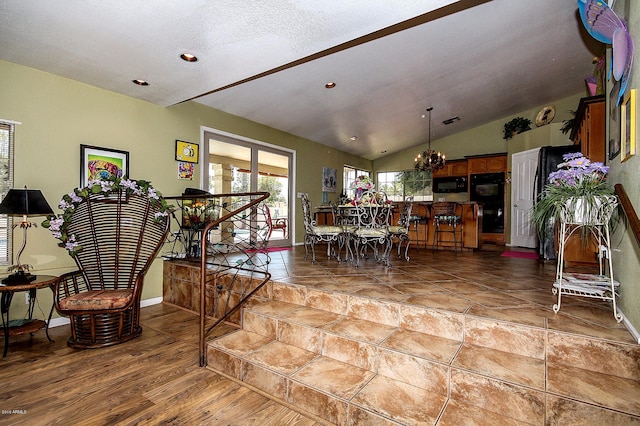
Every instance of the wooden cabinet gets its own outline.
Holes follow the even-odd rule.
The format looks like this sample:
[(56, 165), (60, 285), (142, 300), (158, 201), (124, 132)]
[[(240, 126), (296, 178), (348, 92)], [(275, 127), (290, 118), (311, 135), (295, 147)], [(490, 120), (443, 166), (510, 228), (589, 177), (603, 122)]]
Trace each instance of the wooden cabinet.
[(605, 99), (604, 95), (600, 95), (581, 99), (577, 110), (574, 125), (571, 132), (571, 140), (576, 144), (580, 144), (582, 154), (587, 157), (592, 161), (605, 162), (606, 158), (605, 127), (606, 114), (605, 107)]
[[(605, 128), (606, 112), (604, 95), (581, 98), (577, 111), (574, 124), (570, 136), (574, 143), (580, 145), (581, 153), (592, 161), (605, 162), (606, 158)], [(565, 242), (563, 259), (566, 264), (574, 266), (588, 266), (595, 267), (598, 263), (598, 245), (593, 238), (587, 243), (583, 242), (578, 234), (573, 233)]]
[(450, 163), (451, 169), (451, 176), (466, 176), (468, 173), (468, 164), (467, 160), (460, 160), (458, 161), (452, 162)]
[[(503, 153), (498, 154), (486, 155), (471, 157), (467, 157), (468, 162), (469, 186), (469, 199), (473, 201), (483, 202), (483, 206), (479, 215), (486, 224), (496, 223), (501, 213), (503, 222), (506, 224), (508, 219), (506, 213), (506, 194), (504, 191), (505, 185), (501, 184), (500, 186), (502, 193), (490, 199), (485, 196), (480, 196), (472, 190), (475, 181), (481, 183), (484, 181), (474, 180), (472, 175), (478, 175), (496, 173), (505, 174), (507, 169), (507, 155)], [(483, 232), (479, 236), (481, 243), (506, 244), (506, 237), (502, 227), (497, 227), (485, 226)]]
[(434, 172), (432, 176), (435, 177), (444, 177), (463, 176), (467, 176), (468, 173), (467, 160), (454, 160), (446, 162), (444, 167)]
[(507, 160), (506, 154), (500, 154), (498, 155), (487, 156), (468, 158), (468, 173), (471, 174), (485, 173), (506, 172)]

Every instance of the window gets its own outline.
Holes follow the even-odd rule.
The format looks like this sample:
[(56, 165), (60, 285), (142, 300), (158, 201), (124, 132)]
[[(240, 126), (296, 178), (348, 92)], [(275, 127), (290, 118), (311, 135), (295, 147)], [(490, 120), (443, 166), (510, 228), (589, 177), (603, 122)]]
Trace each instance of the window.
[(356, 177), (364, 175), (367, 176), (371, 176), (370, 172), (365, 170), (361, 170), (348, 166), (344, 166), (343, 171), (343, 191), (345, 195), (353, 197), (355, 195), (354, 191), (351, 187), (355, 181)]
[(401, 201), (407, 196), (414, 196), (414, 201), (433, 201), (431, 172), (427, 172), (410, 170), (401, 172), (379, 172), (377, 175), (377, 188), (382, 191), (385, 191), (390, 198), (394, 201)]
[[(0, 121), (0, 200), (4, 198), (13, 185), (13, 169), (12, 165), (13, 151), (13, 129), (14, 125)], [(12, 234), (10, 231), (12, 228), (12, 220), (6, 215), (0, 215), (0, 265), (9, 265), (11, 258), (11, 244)]]
[(377, 186), (378, 190), (385, 192), (389, 198), (393, 201), (402, 201), (404, 198), (404, 189), (402, 179), (403, 172), (381, 172), (377, 174)]

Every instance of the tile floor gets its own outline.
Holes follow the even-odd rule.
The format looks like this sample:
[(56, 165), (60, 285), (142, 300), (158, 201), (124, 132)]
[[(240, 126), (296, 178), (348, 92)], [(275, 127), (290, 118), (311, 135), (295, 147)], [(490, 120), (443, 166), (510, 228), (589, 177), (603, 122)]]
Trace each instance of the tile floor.
[(448, 251), (433, 252), (429, 250), (410, 248), (410, 262), (393, 258), (392, 267), (388, 269), (368, 259), (359, 269), (347, 262), (342, 263), (319, 255), (316, 264), (304, 259), (304, 247), (295, 247), (290, 250), (271, 253), (270, 273), (274, 282), (291, 283), (305, 286), (309, 289), (324, 290), (439, 309), (556, 330), (627, 343), (634, 343), (633, 337), (624, 326), (614, 320), (611, 308), (606, 302), (563, 295), (562, 308), (558, 314), (553, 313), (552, 306), (558, 299), (550, 290), (555, 274), (555, 261), (548, 261), (503, 257), (498, 249), (455, 253)]
[[(457, 253), (410, 249), (410, 262), (394, 259), (391, 269), (367, 259), (360, 268), (319, 256), (316, 265), (304, 259), (304, 249), (296, 246), (290, 250), (271, 253), (269, 301), (246, 309), (240, 341), (218, 340), (215, 361), (230, 363), (226, 373), (271, 393), (279, 398), (338, 424), (640, 424), (640, 348), (626, 328), (614, 320), (611, 307), (604, 301), (564, 296), (559, 314), (551, 309), (557, 298), (551, 292), (556, 262), (502, 257), (499, 250)], [(398, 408), (398, 397), (406, 398)]]

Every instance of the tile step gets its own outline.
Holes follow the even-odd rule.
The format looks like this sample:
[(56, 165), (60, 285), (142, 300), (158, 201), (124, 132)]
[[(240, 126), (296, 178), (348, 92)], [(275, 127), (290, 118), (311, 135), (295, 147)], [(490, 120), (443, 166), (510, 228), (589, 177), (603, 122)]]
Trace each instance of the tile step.
[[(316, 326), (302, 318), (306, 315), (321, 318), (328, 313), (340, 315), (333, 324), (325, 324), (320, 327), (340, 334), (341, 324), (347, 324), (346, 318), (353, 322), (374, 323), (369, 329), (377, 329), (378, 334), (393, 329), (414, 331), (435, 338), (489, 348), (539, 360), (545, 360), (570, 367), (576, 367), (597, 373), (613, 374), (631, 380), (640, 381), (640, 345), (606, 340), (538, 326), (528, 325), (440, 309), (373, 299), (368, 297), (275, 281), (259, 297), (245, 308), (244, 327), (258, 333), (262, 332), (258, 323), (253, 329), (249, 323), (260, 314), (264, 323), (271, 326), (266, 335), (275, 336), (275, 327), (280, 323), (290, 323), (291, 327)], [(347, 337), (370, 342), (371, 337), (359, 336), (357, 332), (344, 332)], [(314, 309), (325, 312), (307, 314), (300, 312), (302, 308)], [(582, 356), (587, 350), (596, 352), (595, 359)], [(332, 318), (324, 316), (325, 321), (330, 322)]]
[[(398, 304), (308, 289), (303, 286), (276, 283), (242, 310), (243, 329), (211, 341), (208, 347), (208, 368), (251, 385), (278, 399), (337, 424), (419, 424), (453, 424), (467, 409), (482, 419), (498, 417), (508, 424), (545, 424), (548, 418), (563, 418), (567, 409), (576, 412), (591, 411), (594, 418), (622, 418), (640, 421), (640, 381), (637, 367), (640, 354), (639, 347), (502, 321), (428, 308)], [(598, 361), (579, 356), (586, 347), (598, 354)], [(583, 386), (602, 388), (597, 397), (591, 392), (580, 392)], [(417, 395), (420, 402), (413, 406), (410, 398)]]
[[(466, 364), (441, 366), (434, 371), (408, 370), (409, 364), (402, 369), (404, 375), (382, 367), (378, 372), (356, 366), (244, 330), (239, 330), (210, 342), (207, 351), (208, 369), (228, 376), (259, 389), (274, 398), (320, 417), (333, 424), (437, 424), (458, 424), (457, 420), (468, 411), (479, 419), (492, 419), (493, 424), (544, 424), (549, 417), (564, 418), (567, 409), (578, 413), (586, 409), (598, 418), (620, 421), (640, 421), (637, 398), (631, 396), (612, 403), (616, 396), (609, 395), (598, 401), (587, 399), (578, 402), (580, 385), (587, 381), (597, 383), (602, 377), (594, 377), (592, 372), (576, 369), (556, 375), (560, 381), (571, 381), (571, 392), (565, 395), (557, 389), (552, 389), (553, 393), (490, 376), (481, 372), (470, 370)], [(422, 383), (423, 375), (432, 377), (429, 387)], [(629, 381), (623, 390), (633, 393), (633, 383)], [(479, 348), (484, 357), (490, 357), (486, 348)], [(412, 378), (418, 378), (419, 386), (410, 383)], [(460, 351), (468, 349), (471, 358), (475, 348), (465, 348)]]
[[(229, 376), (259, 389), (277, 399), (320, 417), (333, 424), (435, 424), (448, 401), (450, 367), (438, 366), (432, 372), (414, 366), (414, 371), (404, 371), (405, 375), (390, 372), (388, 365), (377, 372), (362, 368), (244, 330), (240, 330), (209, 342), (207, 355), (208, 369)], [(514, 419), (504, 415), (505, 411), (493, 413), (493, 417), (514, 421)], [(409, 384), (411, 377), (419, 377), (420, 387)], [(431, 375), (430, 384), (426, 386), (424, 376)], [(389, 377), (383, 373), (397, 376)]]

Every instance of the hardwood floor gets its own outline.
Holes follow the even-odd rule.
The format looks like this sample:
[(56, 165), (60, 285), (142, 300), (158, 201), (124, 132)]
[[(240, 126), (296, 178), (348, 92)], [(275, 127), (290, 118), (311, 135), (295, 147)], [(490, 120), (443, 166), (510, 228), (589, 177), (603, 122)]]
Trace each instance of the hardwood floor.
[(156, 424), (171, 425), (183, 424), (232, 425), (320, 425), (316, 421), (271, 400), (237, 383), (198, 366), (197, 335), (197, 317), (192, 313), (170, 306), (163, 304), (142, 308), (143, 333), (141, 337), (121, 345), (95, 350), (75, 350), (65, 346), (69, 333), (67, 326), (52, 328), (49, 333), (55, 342), (50, 344), (41, 330), (30, 340), (27, 335), (11, 339), (8, 356), (0, 361), (0, 425), (111, 425)]

